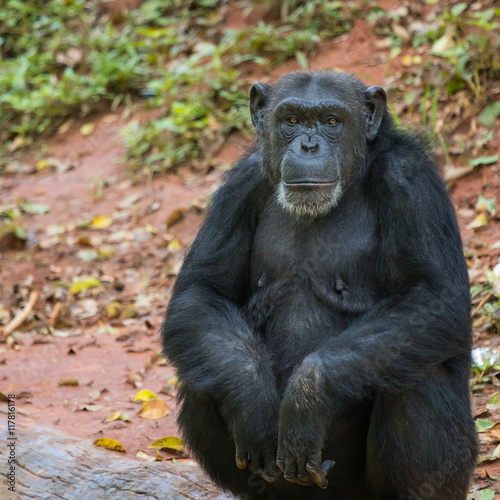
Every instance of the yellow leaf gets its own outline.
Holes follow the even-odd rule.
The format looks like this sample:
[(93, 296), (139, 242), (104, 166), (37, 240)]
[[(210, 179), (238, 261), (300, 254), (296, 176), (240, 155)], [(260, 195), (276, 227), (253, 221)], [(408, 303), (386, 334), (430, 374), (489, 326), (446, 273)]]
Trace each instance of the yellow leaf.
[(167, 250), (174, 253), (180, 251), (181, 247), (181, 243), (180, 242), (177, 238), (174, 238), (168, 243)]
[(94, 445), (121, 452), (125, 453), (126, 451), (123, 445), (118, 441), (113, 439), (107, 438), (100, 438), (93, 443)]
[(483, 211), (487, 211), (488, 209), (487, 203), (485, 199), (482, 200), (477, 202), (476, 205), (476, 210), (480, 212)]
[(80, 292), (80, 291), (95, 287), (103, 286), (101, 282), (95, 278), (91, 277), (78, 277), (73, 280), (71, 287), (71, 291), (74, 295)]
[(486, 215), (483, 213), (481, 213), (470, 223), (468, 227), (473, 229), (488, 225), (488, 221)]
[(156, 235), (158, 231), (157, 230), (155, 227), (150, 224), (147, 224), (145, 227), (146, 232), (150, 233), (151, 234)]
[(139, 314), (137, 310), (134, 306), (133, 304), (128, 304), (123, 307), (123, 308), (120, 314), (120, 319), (125, 319), (134, 318), (138, 316)]
[(183, 450), (184, 446), (182, 440), (177, 437), (165, 437), (156, 441), (149, 446), (149, 448), (153, 448), (159, 450), (166, 448), (175, 450), (179, 451)]
[(53, 163), (50, 161), (46, 159), (41, 159), (43, 160), (38, 161), (36, 165), (36, 170), (39, 171), (40, 171), (53, 166)]
[(112, 218), (107, 216), (97, 216), (91, 221), (90, 226), (91, 228), (98, 229), (105, 229), (109, 227), (112, 223)]
[(406, 55), (401, 58), (401, 62), (403, 66), (408, 67), (412, 66), (413, 64), (413, 59), (412, 55)]
[(95, 123), (93, 122), (89, 122), (89, 123), (82, 125), (82, 127), (80, 129), (81, 134), (85, 136), (92, 134), (95, 129)]
[(112, 247), (104, 246), (97, 249), (97, 253), (100, 259), (108, 259), (114, 256), (115, 251)]
[(141, 408), (137, 414), (142, 418), (151, 419), (159, 419), (164, 417), (169, 414), (169, 409), (165, 402), (161, 400), (157, 399), (153, 399), (148, 401), (144, 402)]
[(104, 423), (108, 423), (120, 419), (121, 413), (119, 412), (114, 412), (111, 416), (106, 418), (104, 421)]
[(59, 388), (61, 386), (79, 386), (79, 383), (77, 379), (76, 378), (73, 378), (69, 379), (63, 379), (59, 380), (58, 384)]
[(115, 318), (119, 315), (122, 308), (122, 304), (119, 302), (115, 301), (106, 306), (106, 312), (109, 319)]
[(173, 376), (164, 384), (167, 385), (171, 385), (177, 387), (178, 387), (179, 383), (178, 378), (177, 376)]
[(145, 389), (144, 389), (140, 391), (139, 391), (134, 398), (133, 401), (140, 402), (144, 402), (149, 401), (154, 399), (158, 399), (158, 396), (153, 392), (149, 390)]

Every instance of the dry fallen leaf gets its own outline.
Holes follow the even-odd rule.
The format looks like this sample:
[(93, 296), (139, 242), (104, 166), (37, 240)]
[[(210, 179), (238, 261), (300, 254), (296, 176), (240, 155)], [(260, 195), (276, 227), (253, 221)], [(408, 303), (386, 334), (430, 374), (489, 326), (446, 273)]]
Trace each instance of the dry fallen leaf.
[(92, 443), (96, 446), (98, 446), (117, 451), (125, 453), (126, 451), (123, 445), (118, 441), (113, 439), (107, 438), (101, 438)]
[(73, 378), (69, 379), (63, 379), (59, 380), (58, 384), (59, 388), (61, 386), (79, 386), (79, 383), (77, 379), (76, 378)]
[(94, 229), (105, 229), (109, 227), (112, 223), (112, 218), (107, 216), (99, 215), (101, 216), (97, 216), (90, 222), (90, 227)]
[(474, 171), (474, 167), (469, 165), (470, 166), (455, 167), (449, 166), (445, 167), (445, 180), (450, 184), (461, 178), (466, 176)]
[(487, 217), (484, 213), (480, 213), (467, 227), (471, 229), (476, 229), (487, 225), (488, 221)]
[(95, 123), (93, 122), (89, 122), (89, 123), (82, 125), (82, 127), (80, 129), (81, 134), (85, 136), (90, 136), (88, 135), (92, 134), (95, 129)]
[(139, 314), (137, 310), (133, 304), (125, 304), (127, 305), (123, 306), (120, 312), (120, 320), (123, 320), (122, 321), (126, 319), (135, 318), (139, 316)]
[(86, 276), (80, 276), (74, 278), (71, 286), (71, 291), (74, 295), (80, 292), (80, 291), (95, 287), (101, 287), (104, 285), (100, 281), (95, 278)]
[(167, 221), (167, 228), (169, 228), (173, 226), (179, 222), (183, 219), (184, 215), (185, 208), (177, 208), (179, 209), (175, 210), (168, 216)]
[(144, 402), (142, 406), (137, 415), (142, 418), (151, 419), (159, 419), (164, 417), (169, 414), (169, 409), (167, 405), (164, 401), (157, 399), (152, 399), (152, 400)]
[(71, 118), (64, 123), (58, 128), (57, 133), (58, 134), (60, 135), (65, 133), (68, 132), (74, 123), (75, 119), (73, 118)]
[(133, 386), (134, 388), (138, 388), (142, 385), (141, 381), (143, 380), (143, 377), (139, 374), (135, 372), (132, 370), (130, 370), (127, 377), (126, 383)]
[(110, 416), (105, 419), (104, 419), (103, 423), (107, 423), (119, 420), (126, 422), (130, 421), (128, 414), (121, 414), (123, 413), (116, 411), (118, 412), (115, 412)]
[(115, 301), (106, 306), (106, 312), (109, 319), (113, 319), (119, 315), (122, 309), (122, 304), (119, 302)]
[(174, 238), (168, 243), (167, 250), (173, 253), (179, 252), (181, 248), (181, 244), (179, 240), (176, 238)]
[(179, 385), (178, 377), (174, 376), (167, 381), (160, 391), (163, 394), (165, 394), (172, 397), (176, 397), (177, 395), (177, 389)]
[(22, 147), (26, 144), (26, 140), (23, 136), (17, 135), (14, 139), (10, 144), (8, 148), (8, 151), (12, 153), (13, 152), (18, 149)]
[(168, 436), (170, 437), (165, 437), (158, 440), (151, 444), (148, 448), (158, 449), (156, 450), (166, 449), (170, 449), (178, 451), (182, 451), (184, 447), (182, 440), (177, 437)]
[(41, 160), (37, 162), (36, 166), (36, 170), (39, 171), (47, 169), (55, 169), (59, 173), (63, 173), (74, 168), (74, 166), (71, 162), (63, 161), (57, 158), (47, 158)]
[(166, 223), (168, 229), (183, 219), (185, 210), (187, 210), (184, 208), (180, 208), (175, 210), (168, 216)]
[(18, 161), (13, 161), (9, 163), (4, 167), (4, 174), (31, 174), (37, 171), (34, 165), (32, 165)]
[(133, 401), (138, 402), (144, 402), (149, 401), (154, 399), (158, 399), (158, 396), (153, 392), (147, 389), (142, 389), (144, 390), (139, 391), (134, 398)]
[(76, 302), (71, 304), (70, 308), (72, 317), (74, 318), (81, 319), (89, 318), (94, 316), (99, 312), (99, 307), (97, 301), (93, 299), (87, 298), (89, 299), (80, 300)]
[(56, 62), (70, 67), (72, 68), (79, 64), (83, 59), (83, 51), (75, 47), (71, 47), (64, 53), (60, 53), (56, 54)]
[(114, 412), (111, 416), (106, 418), (103, 422), (106, 423), (108, 423), (119, 419), (120, 415), (121, 415), (120, 412)]
[(142, 451), (138, 451), (136, 455), (136, 458), (141, 458), (146, 460), (150, 462), (159, 460), (155, 457), (149, 455)]

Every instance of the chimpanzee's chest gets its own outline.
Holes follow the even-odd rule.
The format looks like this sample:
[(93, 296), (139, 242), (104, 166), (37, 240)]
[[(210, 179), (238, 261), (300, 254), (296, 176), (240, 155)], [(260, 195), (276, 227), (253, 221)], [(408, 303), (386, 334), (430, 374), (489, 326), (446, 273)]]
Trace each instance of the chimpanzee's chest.
[(341, 212), (336, 209), (326, 217), (315, 221), (297, 219), (287, 214), (279, 206), (270, 206), (260, 220), (255, 234), (250, 274), (251, 297), (246, 306), (246, 314), (255, 329), (278, 355), (296, 357), (289, 353), (293, 350), (303, 353), (313, 349), (327, 336), (336, 336), (358, 317), (370, 309), (380, 295), (380, 282), (377, 272), (377, 254), (379, 242), (377, 219), (367, 206), (360, 204), (356, 211)]

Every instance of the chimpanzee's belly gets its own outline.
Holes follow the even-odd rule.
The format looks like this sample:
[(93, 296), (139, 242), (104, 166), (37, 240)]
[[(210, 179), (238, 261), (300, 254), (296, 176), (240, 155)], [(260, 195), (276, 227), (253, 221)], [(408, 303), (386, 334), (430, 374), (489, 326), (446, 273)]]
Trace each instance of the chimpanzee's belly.
[(296, 276), (284, 280), (273, 282), (255, 293), (247, 304), (246, 311), (248, 320), (269, 350), (273, 359), (273, 365), (279, 384), (286, 381), (295, 367), (307, 355), (317, 349), (330, 337), (337, 336), (343, 331), (361, 314), (367, 311), (374, 304), (372, 296), (365, 290), (351, 298), (347, 292), (340, 293), (331, 289), (323, 282), (316, 283)]
[[(378, 243), (377, 225), (373, 214), (361, 206), (357, 213), (334, 212), (328, 216), (315, 222), (307, 221), (303, 224), (295, 218), (286, 219), (277, 206), (270, 206), (259, 223), (255, 235), (250, 273), (250, 297), (244, 309), (249, 322), (266, 345), (274, 361), (273, 365), (280, 387), (286, 382), (294, 368), (306, 355), (317, 349), (329, 338), (337, 336), (347, 328), (355, 319), (372, 308), (380, 294), (380, 281), (376, 271)], [(277, 226), (278, 214), (281, 225)]]

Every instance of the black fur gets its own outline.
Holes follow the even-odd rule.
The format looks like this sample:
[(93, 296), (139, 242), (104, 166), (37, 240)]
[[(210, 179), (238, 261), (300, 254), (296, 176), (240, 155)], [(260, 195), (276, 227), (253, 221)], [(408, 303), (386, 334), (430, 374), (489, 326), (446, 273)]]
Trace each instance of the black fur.
[[(476, 458), (476, 436), (470, 410), (468, 383), (471, 345), (469, 282), (456, 218), (445, 187), (423, 141), (414, 134), (397, 130), (385, 106), (383, 90), (367, 88), (355, 78), (333, 72), (293, 73), (273, 85), (254, 89), (252, 114), (260, 137), (255, 149), (229, 172), (214, 198), (206, 220), (190, 250), (175, 285), (162, 330), (164, 350), (182, 382), (178, 421), (186, 443), (196, 458), (216, 483), (243, 498), (259, 499), (406, 500), (465, 500)], [(334, 97), (348, 105), (341, 139), (328, 154), (349, 158), (339, 168), (350, 169), (340, 200), (326, 215), (302, 217), (284, 209), (277, 200), (276, 189), (281, 177), (273, 109), (289, 95), (304, 96), (304, 107), (310, 106), (311, 99)], [(384, 115), (372, 139), (367, 132), (373, 107), (364, 96), (376, 92)], [(330, 473), (328, 460), (336, 461)], [(276, 457), (285, 476), (275, 466)]]

